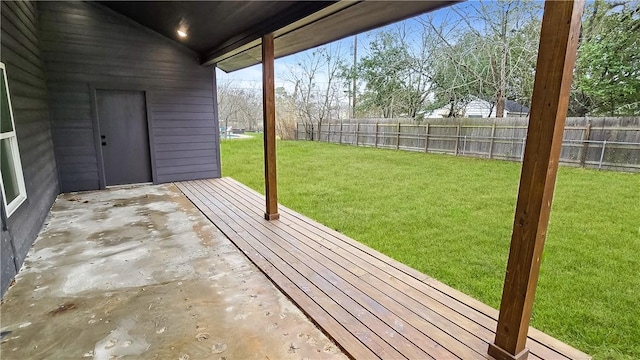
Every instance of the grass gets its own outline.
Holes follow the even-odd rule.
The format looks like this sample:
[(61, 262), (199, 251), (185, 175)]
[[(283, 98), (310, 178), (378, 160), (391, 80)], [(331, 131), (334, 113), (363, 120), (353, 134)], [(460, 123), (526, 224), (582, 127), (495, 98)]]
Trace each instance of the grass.
[[(279, 141), (278, 146), (278, 162), (279, 202), (423, 272), (496, 308), (499, 304), (506, 265), (520, 172), (520, 163), (366, 148), (311, 142)], [(596, 359), (625, 359), (640, 358), (640, 174), (621, 173), (560, 167), (532, 320), (533, 326), (592, 355)], [(264, 194), (262, 140), (256, 139), (222, 141), (223, 175), (232, 177)]]

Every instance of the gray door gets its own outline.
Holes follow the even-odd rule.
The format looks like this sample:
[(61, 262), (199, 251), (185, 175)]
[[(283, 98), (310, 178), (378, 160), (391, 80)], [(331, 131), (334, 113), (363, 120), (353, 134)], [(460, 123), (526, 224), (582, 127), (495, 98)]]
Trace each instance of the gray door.
[(138, 183), (151, 182), (152, 178), (145, 97), (144, 92), (138, 91), (112, 90), (96, 90), (96, 98), (105, 178), (107, 186)]

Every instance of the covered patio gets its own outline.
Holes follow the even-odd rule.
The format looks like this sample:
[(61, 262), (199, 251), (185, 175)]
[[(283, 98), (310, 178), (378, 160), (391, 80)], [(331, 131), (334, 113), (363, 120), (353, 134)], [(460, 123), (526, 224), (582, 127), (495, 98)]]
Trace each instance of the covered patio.
[[(8, 65), (8, 81), (16, 84), (16, 138), (27, 150), (23, 205), (3, 219), (3, 246), (11, 246), (14, 267), (2, 272), (16, 275), (57, 193), (136, 183), (174, 183), (198, 209), (192, 217), (207, 216), (210, 226), (195, 231), (206, 237), (216, 228), (239, 249), (332, 340), (351, 358), (405, 358), (586, 359), (587, 355), (529, 327), (555, 183), (584, 1), (548, 1), (545, 5), (528, 131), (502, 300), (499, 312), (367, 247), (278, 204), (276, 161), (274, 59), (453, 3), (448, 1), (373, 2), (248, 2), (237, 8), (220, 3), (138, 2), (38, 4), (44, 15), (38, 17), (36, 6), (30, 3), (2, 4), (11, 22), (2, 21), (3, 36), (10, 33)], [(93, 319), (90, 313), (77, 311), (79, 317), (57, 316), (83, 308), (59, 295), (68, 289), (92, 290), (111, 312), (126, 311), (112, 298), (114, 290), (100, 284), (123, 284), (121, 300), (146, 291), (147, 279), (168, 270), (181, 275), (158, 280), (163, 289), (156, 294), (172, 316), (189, 317), (191, 308), (180, 308), (180, 276), (198, 259), (204, 262), (203, 276), (217, 268), (209, 263), (212, 254), (196, 246), (180, 252), (157, 249), (162, 256), (147, 256), (149, 264), (128, 265), (118, 251), (109, 255), (122, 262), (111, 279), (100, 272), (93, 283), (86, 276), (104, 261), (90, 248), (77, 260), (81, 271), (68, 278), (71, 282), (44, 288), (18, 284), (8, 292), (1, 310), (11, 313), (10, 322), (3, 316), (3, 351), (22, 351), (23, 358), (55, 351), (57, 345), (33, 332), (35, 321), (54, 335), (57, 328), (74, 322), (77, 336), (96, 346), (77, 355), (98, 358), (151, 355), (149, 339), (174, 341), (178, 337), (146, 335), (118, 344), (105, 331), (128, 334), (133, 327), (128, 321), (105, 327), (93, 337), (82, 331)], [(215, 72), (209, 66), (214, 65), (228, 72), (262, 62), (263, 98), (265, 197), (230, 179), (221, 178)], [(70, 237), (66, 246), (36, 255), (26, 263), (35, 267), (20, 274), (54, 277), (56, 269), (47, 262), (77, 250), (81, 239)], [(108, 225), (93, 241), (120, 242), (123, 228), (106, 217), (102, 223)], [(40, 18), (49, 31), (45, 33), (46, 67), (41, 64), (38, 22)], [(213, 294), (204, 292), (200, 309), (212, 321), (217, 321), (209, 306)], [(33, 302), (33, 312), (25, 305), (43, 290), (54, 294), (49, 303)], [(134, 152), (133, 144), (150, 153), (124, 166)], [(234, 28), (230, 33), (216, 29), (210, 15)], [(154, 303), (131, 312), (135, 320), (148, 314)], [(135, 115), (139, 139), (126, 142)], [(132, 57), (112, 67), (107, 58), (115, 54)], [(241, 336), (232, 341), (240, 357), (247, 340)], [(126, 240), (124, 253), (141, 251), (130, 243), (137, 235)], [(178, 221), (165, 220), (162, 227), (167, 231), (189, 218)], [(131, 210), (140, 204), (125, 201), (113, 206)], [(207, 348), (217, 355), (226, 343), (218, 342)], [(147, 170), (138, 178), (125, 177), (143, 166)], [(134, 274), (147, 266), (154, 268), (148, 277)], [(171, 238), (176, 249), (184, 245), (182, 235)], [(195, 341), (208, 340), (202, 332), (194, 334)], [(193, 289), (211, 287), (210, 278)], [(135, 114), (122, 114), (117, 111), (137, 108)], [(182, 260), (173, 268), (171, 254)], [(24, 70), (22, 58), (28, 58), (31, 66)], [(42, 142), (41, 155), (33, 150)], [(73, 337), (64, 344), (78, 345)], [(165, 293), (177, 296), (168, 302)], [(11, 280), (3, 274), (3, 285)], [(183, 211), (174, 207), (174, 216)]]
[[(287, 358), (424, 359), (491, 359), (486, 350), (495, 337), (498, 311), (442, 283), (280, 204), (278, 221), (263, 218), (264, 196), (230, 178), (178, 182), (170, 185), (126, 187), (101, 191), (63, 194), (56, 201), (48, 224), (40, 235), (12, 289), (3, 300), (2, 354), (9, 358), (78, 356), (98, 359), (127, 356), (187, 359), (217, 357), (265, 358)], [(526, 342), (530, 359), (588, 359), (589, 356), (531, 327)]]

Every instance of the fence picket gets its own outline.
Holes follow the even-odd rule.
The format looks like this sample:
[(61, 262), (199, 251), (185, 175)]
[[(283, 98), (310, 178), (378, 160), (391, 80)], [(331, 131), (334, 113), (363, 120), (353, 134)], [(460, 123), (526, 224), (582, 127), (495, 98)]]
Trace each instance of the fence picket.
[(428, 122), (425, 126), (425, 153), (428, 152), (428, 148), (429, 134), (429, 125)]
[(491, 135), (489, 151), (489, 159), (492, 159), (493, 157), (493, 152), (495, 136), (496, 125), (495, 122), (494, 122), (491, 129)]
[(459, 151), (459, 147), (460, 133), (461, 128), (459, 124), (456, 127), (455, 147), (455, 151), (454, 155), (457, 156)]
[(584, 130), (583, 135), (583, 144), (581, 158), (581, 167), (584, 167), (586, 162), (587, 155), (591, 129), (591, 125), (590, 122)]

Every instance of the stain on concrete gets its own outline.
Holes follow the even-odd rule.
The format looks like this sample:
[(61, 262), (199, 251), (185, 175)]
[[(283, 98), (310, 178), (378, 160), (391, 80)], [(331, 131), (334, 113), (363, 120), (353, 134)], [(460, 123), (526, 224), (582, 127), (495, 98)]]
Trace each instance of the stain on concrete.
[(320, 331), (221, 233), (172, 184), (115, 189), (104, 191), (63, 194), (56, 200), (47, 226), (40, 234), (12, 288), (6, 294), (0, 309), (2, 316), (0, 351), (3, 359), (133, 359), (345, 359), (339, 348)]
[(53, 316), (61, 314), (67, 311), (72, 310), (76, 308), (76, 304), (75, 304), (71, 302), (68, 302), (61, 305), (60, 305), (55, 309), (49, 312), (48, 314)]

